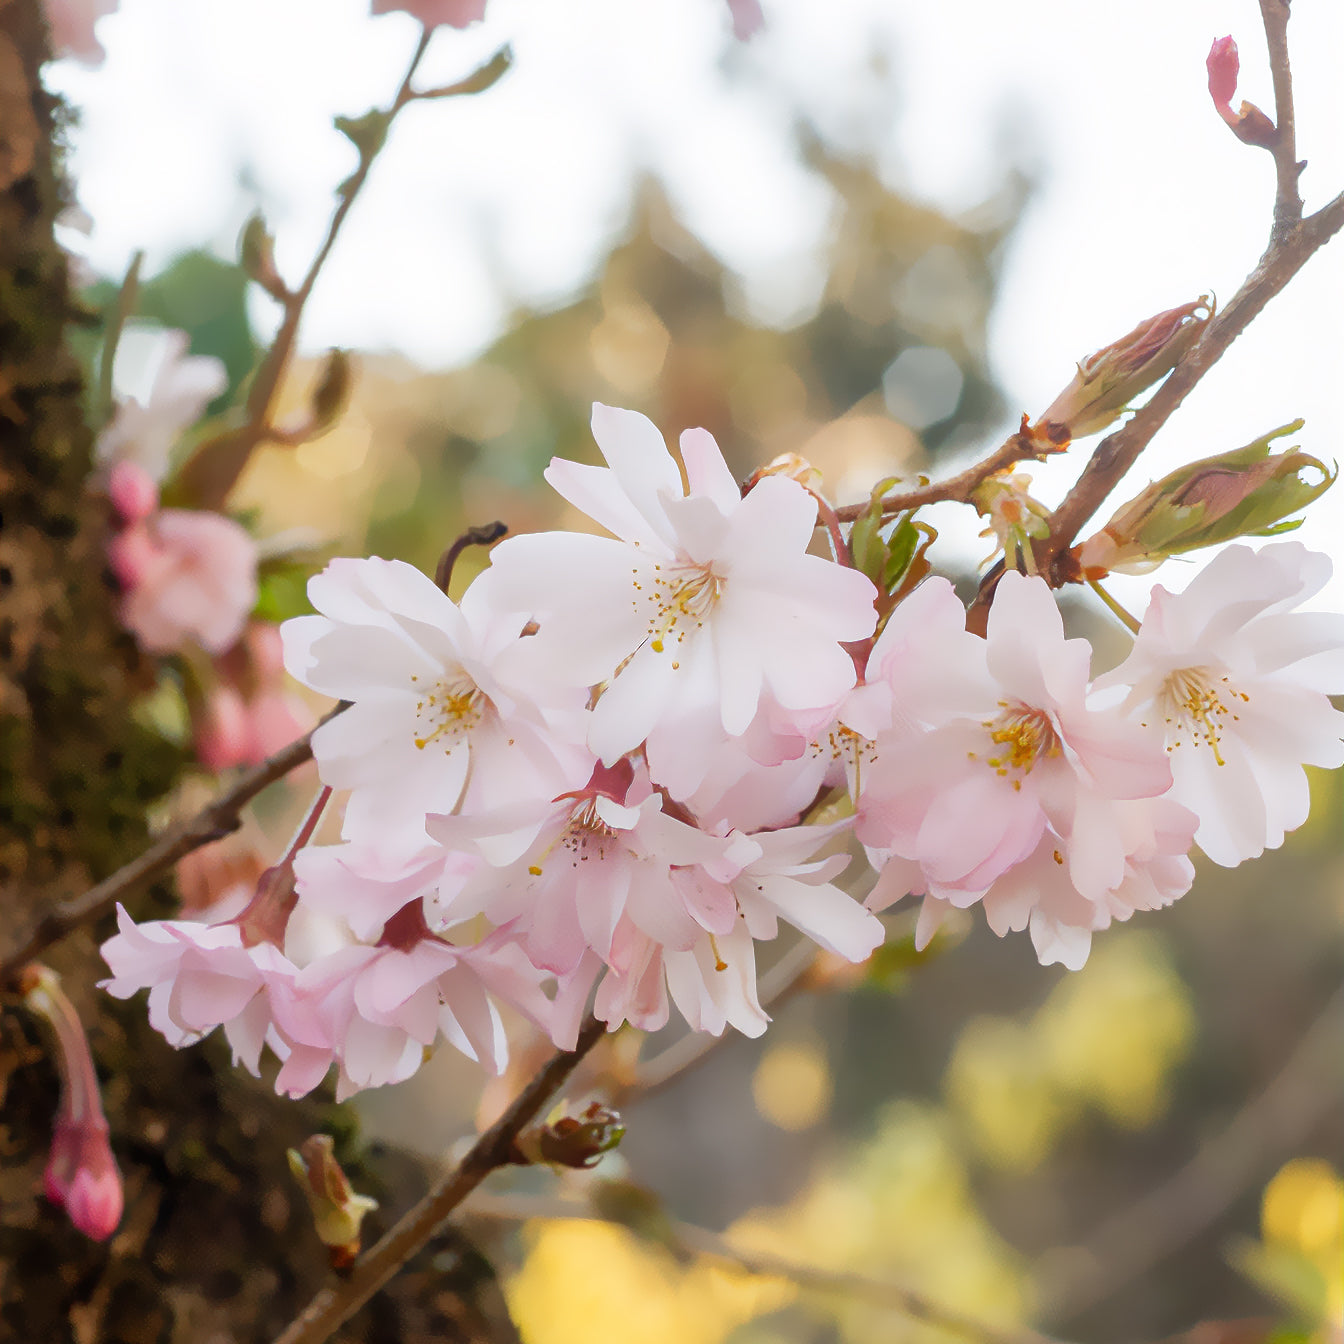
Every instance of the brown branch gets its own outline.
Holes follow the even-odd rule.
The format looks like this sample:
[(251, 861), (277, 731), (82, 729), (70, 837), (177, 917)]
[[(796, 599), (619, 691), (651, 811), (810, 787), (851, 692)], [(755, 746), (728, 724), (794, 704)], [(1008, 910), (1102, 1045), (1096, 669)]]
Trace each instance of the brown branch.
[[(260, 792), (312, 758), (311, 731), (265, 761), (241, 775), (231, 788), (191, 817), (171, 827), (146, 850), (91, 889), (43, 916), (38, 924), (17, 940), (17, 945), (0, 960), (0, 983), (7, 983), (30, 960), (74, 930), (99, 918), (131, 891), (164, 874), (185, 855), (238, 829), (242, 808)], [(342, 703), (322, 721), (326, 722), (348, 706)]]
[(1273, 239), (1279, 241), (1302, 219), (1303, 209), (1299, 180), (1304, 164), (1297, 161), (1294, 102), (1286, 32), (1290, 15), (1289, 0), (1259, 0), (1266, 37), (1275, 98), (1277, 134), (1271, 147), (1276, 169), (1276, 198), (1274, 208)]
[(1282, 1069), (1237, 1113), (1223, 1131), (1204, 1144), (1185, 1165), (1147, 1194), (1109, 1218), (1082, 1245), (1083, 1255), (1071, 1254), (1067, 1263), (1076, 1267), (1072, 1277), (1041, 1285), (1041, 1297), (1052, 1319), (1065, 1320), (1107, 1298), (1170, 1256), (1220, 1215), (1247, 1187), (1268, 1173), (1265, 1168), (1296, 1148), (1323, 1114), (1338, 1103), (1339, 1060), (1344, 1049), (1344, 990), (1337, 990), (1293, 1049)]
[[(1024, 428), (1016, 431), (997, 449), (986, 458), (953, 477), (908, 491), (886, 496), (882, 500), (881, 514), (888, 516), (938, 502), (970, 503), (973, 491), (992, 475), (1028, 458), (1039, 461), (1051, 454), (1062, 450), (1062, 446), (1032, 435)], [(835, 517), (842, 522), (852, 522), (868, 513), (871, 505), (865, 502), (840, 507), (835, 510)]]
[[(186, 462), (176, 485), (195, 507), (220, 508), (241, 475), (254, 449), (265, 442), (284, 441), (286, 436), (270, 423), (276, 395), (295, 350), (302, 313), (329, 255), (381, 149), (380, 145), (360, 152), (358, 166), (339, 188), (340, 199), (321, 245), (298, 289), (272, 292), (282, 306), (282, 320), (276, 336), (255, 375), (247, 398), (244, 423), (228, 434), (226, 442), (215, 441), (210, 450)], [(510, 67), (513, 55), (507, 46), (479, 69), (459, 82), (440, 89), (417, 92), (411, 84), (434, 31), (426, 28), (422, 36), (392, 104), (382, 113), (386, 129), (405, 107), (417, 100), (468, 95), (490, 88)]]
[[(804, 1289), (864, 1300), (983, 1344), (1059, 1344), (1054, 1339), (1026, 1327), (1002, 1327), (976, 1319), (901, 1284), (868, 1275), (824, 1269), (767, 1252), (753, 1252), (738, 1248), (726, 1237), (695, 1225), (669, 1219), (658, 1223), (669, 1248), (712, 1258), (753, 1276), (783, 1279)], [(552, 1198), (514, 1195), (494, 1196), (481, 1195), (471, 1201), (464, 1213), (493, 1219), (519, 1221), (537, 1218), (611, 1222), (617, 1226), (626, 1226), (620, 1220), (605, 1218), (590, 1205)]]
[[(1272, 242), (1257, 265), (1225, 308), (1210, 320), (1200, 340), (1147, 402), (1124, 426), (1101, 441), (1064, 501), (1051, 516), (1051, 534), (1036, 549), (1037, 568), (1057, 586), (1077, 579), (1067, 551), (1083, 527), (1194, 387), (1275, 295), (1279, 294), (1316, 252), (1344, 226), (1344, 198), (1344, 193), (1290, 229), (1282, 238)], [(983, 604), (983, 590), (975, 605)]]
[(518, 1134), (536, 1115), (605, 1033), (607, 1024), (589, 1015), (580, 1029), (575, 1050), (557, 1052), (526, 1086), (501, 1117), (476, 1142), (459, 1164), (450, 1172), (374, 1246), (358, 1258), (346, 1278), (321, 1291), (277, 1339), (275, 1344), (322, 1344), (432, 1238), (445, 1219), (493, 1170), (511, 1163)]

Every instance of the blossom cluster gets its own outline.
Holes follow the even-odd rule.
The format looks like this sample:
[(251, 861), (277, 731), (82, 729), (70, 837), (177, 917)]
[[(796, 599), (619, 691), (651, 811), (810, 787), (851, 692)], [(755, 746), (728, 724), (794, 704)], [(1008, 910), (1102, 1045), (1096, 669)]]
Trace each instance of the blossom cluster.
[[(591, 424), (606, 467), (553, 460), (546, 480), (610, 535), (547, 532), (505, 539), (457, 603), (410, 565), (381, 559), (336, 559), (308, 585), (315, 612), (283, 626), (285, 666), (306, 687), (349, 703), (311, 739), (323, 784), (346, 795), (341, 842), (300, 849), (279, 902), (266, 878), (243, 911), (136, 926), (127, 915), (104, 951), (118, 996), (149, 986), (151, 1020), (176, 1044), (223, 1025), (240, 1060), (255, 1070), (264, 1043), (284, 1059), (277, 1087), (304, 1092), (336, 1064), (342, 1092), (407, 1077), (440, 1037), (497, 1070), (505, 1057), (499, 1002), (511, 1003), (567, 1047), (587, 1006), (609, 1024), (659, 1028), (675, 1008), (695, 1031), (760, 1033), (768, 1021), (756, 990), (756, 944), (776, 938), (781, 919), (823, 948), (859, 963), (885, 938), (878, 912), (910, 894), (922, 901), (916, 941), (923, 947), (951, 909), (981, 906), (996, 933), (1028, 929), (1041, 963), (1084, 964), (1094, 931), (1176, 900), (1191, 886), (1193, 848), (1225, 866), (1259, 855), (1307, 817), (1306, 765), (1344, 764), (1344, 717), (1326, 697), (1344, 688), (1344, 618), (1294, 610), (1326, 583), (1329, 562), (1293, 542), (1224, 549), (1178, 594), (1157, 586), (1127, 658), (1095, 677), (1089, 643), (1067, 635), (1045, 580), (1010, 570), (999, 580), (984, 636), (968, 632), (966, 608), (947, 579), (928, 577), (893, 606), (845, 556), (813, 554), (819, 498), (788, 469), (758, 472), (743, 491), (706, 430), (682, 434), (679, 463), (644, 416), (597, 405)], [(851, 834), (877, 876), (864, 901), (837, 885)]]

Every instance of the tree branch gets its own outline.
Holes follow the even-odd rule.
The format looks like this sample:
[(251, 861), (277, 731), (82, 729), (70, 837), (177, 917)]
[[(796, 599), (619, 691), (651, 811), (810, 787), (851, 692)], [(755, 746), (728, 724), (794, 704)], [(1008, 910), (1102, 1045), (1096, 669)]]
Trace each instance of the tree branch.
[(557, 1052), (526, 1086), (501, 1117), (478, 1139), (464, 1158), (373, 1247), (358, 1258), (347, 1277), (322, 1291), (276, 1340), (275, 1344), (322, 1344), (432, 1238), (450, 1213), (494, 1170), (511, 1162), (514, 1141), (607, 1031), (605, 1023), (589, 1015), (580, 1029), (575, 1050)]
[[(938, 502), (969, 503), (973, 492), (989, 477), (1025, 459), (1042, 460), (1049, 455), (1063, 450), (1067, 445), (1059, 445), (1029, 433), (1024, 416), (1023, 427), (1014, 433), (997, 449), (986, 458), (947, 480), (928, 484), (906, 492), (885, 496), (882, 500), (881, 514), (888, 516)], [(869, 512), (871, 505), (866, 502), (836, 508), (835, 515), (840, 522), (852, 522)]]
[[(17, 946), (0, 960), (0, 983), (8, 983), (25, 964), (75, 929), (104, 916), (125, 894), (162, 875), (187, 854), (232, 832), (239, 826), (242, 808), (264, 789), (312, 758), (311, 737), (316, 728), (242, 775), (231, 788), (191, 817), (171, 827), (145, 851), (85, 893), (45, 914), (37, 924), (17, 940)], [(323, 724), (348, 707), (343, 703), (324, 718)]]
[(1275, 98), (1277, 135), (1271, 148), (1275, 164), (1277, 184), (1272, 238), (1279, 241), (1302, 219), (1303, 203), (1300, 193), (1299, 179), (1304, 164), (1297, 161), (1294, 102), (1286, 32), (1290, 15), (1289, 0), (1259, 0), (1266, 37)]

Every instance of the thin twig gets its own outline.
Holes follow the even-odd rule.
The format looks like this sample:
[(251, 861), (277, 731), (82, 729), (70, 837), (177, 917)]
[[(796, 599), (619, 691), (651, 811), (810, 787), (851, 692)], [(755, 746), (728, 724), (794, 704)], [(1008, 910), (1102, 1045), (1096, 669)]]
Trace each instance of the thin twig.
[[(1019, 429), (986, 458), (953, 477), (883, 498), (881, 510), (883, 516), (890, 516), (926, 505), (941, 502), (969, 503), (974, 490), (995, 473), (1026, 459), (1043, 460), (1046, 456), (1062, 450), (1061, 446)], [(840, 507), (835, 510), (835, 517), (842, 522), (852, 522), (869, 512), (871, 505), (865, 502)]]
[(1052, 1320), (1066, 1320), (1107, 1298), (1173, 1254), (1222, 1213), (1250, 1185), (1265, 1175), (1268, 1165), (1296, 1149), (1322, 1115), (1339, 1102), (1338, 1063), (1344, 1056), (1344, 989), (1337, 990), (1291, 1052), (1284, 1066), (1257, 1095), (1239, 1110), (1223, 1131), (1202, 1146), (1186, 1164), (1155, 1188), (1105, 1221), (1067, 1262), (1074, 1267), (1072, 1276), (1042, 1287), (1042, 1298)]
[(277, 1337), (276, 1344), (322, 1344), (432, 1238), (451, 1212), (493, 1171), (510, 1163), (518, 1134), (536, 1115), (605, 1033), (607, 1024), (589, 1015), (580, 1029), (575, 1049), (555, 1053), (493, 1125), (481, 1135), (460, 1163), (440, 1180), (377, 1244), (358, 1258), (346, 1278), (318, 1293), (306, 1309)]
[(1101, 441), (1063, 502), (1051, 516), (1049, 537), (1036, 546), (1037, 569), (1056, 586), (1082, 578), (1067, 552), (1077, 535), (1184, 399), (1272, 298), (1279, 294), (1316, 252), (1344, 226), (1344, 197), (1343, 193), (1271, 244), (1230, 302), (1207, 325), (1200, 339), (1141, 409), (1124, 426)]
[(490, 546), (508, 533), (508, 526), (500, 520), (487, 524), (470, 527), (453, 542), (442, 554), (436, 568), (434, 578), (436, 584), (444, 594), (448, 593), (455, 564), (463, 550), (472, 545)]
[[(795, 1261), (769, 1252), (752, 1252), (737, 1247), (726, 1237), (698, 1226), (670, 1219), (658, 1222), (669, 1248), (712, 1258), (750, 1275), (786, 1280), (804, 1289), (868, 1301), (901, 1314), (985, 1344), (1059, 1344), (1054, 1339), (1026, 1327), (1006, 1327), (986, 1323), (928, 1297), (925, 1293), (888, 1280), (856, 1273), (834, 1271)], [(611, 1222), (618, 1227), (626, 1225), (617, 1220), (605, 1218), (591, 1206), (553, 1198), (512, 1195), (476, 1195), (464, 1210), (465, 1214), (500, 1220), (559, 1219)]]
[(1303, 165), (1297, 161), (1296, 153), (1294, 100), (1287, 42), (1287, 28), (1290, 12), (1288, 0), (1259, 0), (1266, 37), (1275, 98), (1277, 133), (1272, 148), (1276, 171), (1276, 195), (1272, 238), (1279, 241), (1302, 219), (1303, 209), (1299, 180)]
[[(238, 829), (242, 808), (261, 791), (312, 758), (311, 736), (314, 729), (265, 761), (242, 774), (231, 788), (191, 817), (169, 828), (146, 850), (91, 889), (44, 915), (37, 925), (19, 939), (15, 948), (0, 961), (0, 983), (8, 983), (22, 966), (74, 930), (99, 918), (131, 891), (161, 876), (184, 856)], [(323, 719), (324, 723), (348, 707), (343, 703)]]

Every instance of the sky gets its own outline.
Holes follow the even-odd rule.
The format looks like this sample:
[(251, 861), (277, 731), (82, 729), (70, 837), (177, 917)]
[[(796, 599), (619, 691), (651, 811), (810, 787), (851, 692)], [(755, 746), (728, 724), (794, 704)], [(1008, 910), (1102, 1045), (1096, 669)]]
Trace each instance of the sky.
[[(304, 345), (398, 350), (430, 368), (467, 362), (500, 332), (516, 299), (554, 304), (581, 286), (624, 218), (631, 172), (657, 170), (684, 220), (737, 275), (740, 304), (758, 319), (784, 325), (805, 318), (824, 278), (814, 258), (833, 221), (833, 200), (796, 160), (784, 127), (787, 110), (798, 104), (835, 145), (871, 153), (891, 184), (954, 213), (972, 210), (1015, 163), (1038, 181), (1010, 247), (991, 330), (990, 362), (1013, 413), (1041, 410), (1069, 380), (1074, 362), (1151, 314), (1207, 292), (1229, 299), (1265, 245), (1274, 187), (1270, 156), (1239, 144), (1211, 109), (1203, 63), (1212, 39), (1231, 32), (1243, 51), (1240, 94), (1273, 111), (1256, 0), (1131, 0), (1121, 7), (1070, 0), (763, 0), (767, 29), (747, 45), (734, 43), (722, 0), (491, 0), (487, 21), (463, 33), (440, 29), (421, 68), (427, 84), (454, 80), (510, 41), (517, 59), (511, 75), (483, 97), (414, 106), (400, 121), (307, 311)], [(94, 231), (77, 243), (100, 272), (119, 275), (135, 247), (145, 247), (151, 272), (184, 246), (212, 245), (229, 256), (251, 200), (263, 201), (287, 273), (301, 272), (326, 227), (333, 185), (351, 170), (353, 155), (330, 119), (388, 101), (415, 44), (419, 26), (403, 14), (369, 19), (366, 0), (128, 0), (97, 29), (109, 55), (98, 70), (61, 62), (49, 78), (82, 109), (71, 166)], [(1139, 466), (1133, 489), (1184, 461), (1240, 445), (1301, 415), (1308, 423), (1294, 441), (1327, 463), (1339, 457), (1344, 428), (1344, 239), (1319, 254), (1190, 397)], [(1344, 189), (1344, 7), (1335, 0), (1295, 0), (1290, 35), (1308, 210)], [(1313, 507), (1299, 538), (1344, 560), (1344, 489)], [(1041, 497), (1055, 503), (1078, 468), (1068, 460), (1033, 470)], [(1344, 577), (1336, 579), (1325, 600), (1344, 610)], [(275, 319), (259, 295), (255, 317), (264, 331)], [(1161, 581), (1184, 586), (1170, 565)]]

